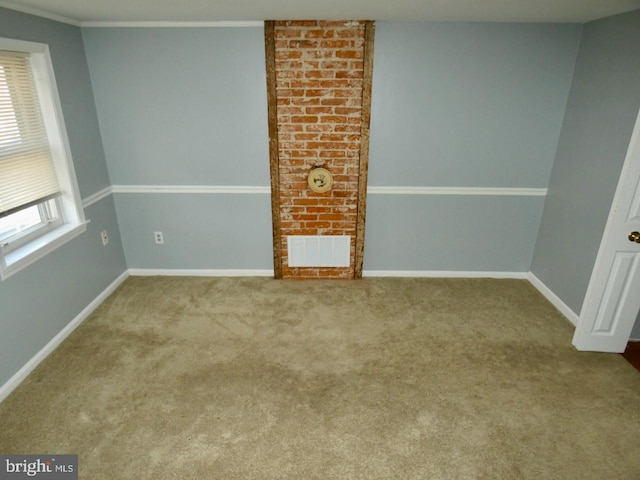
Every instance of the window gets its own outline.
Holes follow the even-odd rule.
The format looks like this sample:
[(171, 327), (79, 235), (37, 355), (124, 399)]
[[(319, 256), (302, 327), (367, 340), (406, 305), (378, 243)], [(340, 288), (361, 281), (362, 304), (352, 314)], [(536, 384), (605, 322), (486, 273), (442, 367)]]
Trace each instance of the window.
[(86, 229), (86, 224), (80, 202), (77, 185), (47, 45), (4, 39), (0, 39), (0, 276), (4, 279), (29, 265)]

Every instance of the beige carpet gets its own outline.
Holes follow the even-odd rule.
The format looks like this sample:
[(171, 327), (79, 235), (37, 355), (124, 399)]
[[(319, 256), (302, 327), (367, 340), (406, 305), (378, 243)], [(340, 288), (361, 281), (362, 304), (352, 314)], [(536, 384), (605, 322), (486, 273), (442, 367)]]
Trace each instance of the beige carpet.
[(154, 479), (632, 479), (640, 479), (640, 375), (618, 355), (579, 353), (571, 346), (572, 327), (524, 280), (417, 279), (367, 279), (360, 281), (283, 282), (264, 278), (130, 278), (1, 405), (0, 410), (0, 453), (79, 453), (81, 479)]

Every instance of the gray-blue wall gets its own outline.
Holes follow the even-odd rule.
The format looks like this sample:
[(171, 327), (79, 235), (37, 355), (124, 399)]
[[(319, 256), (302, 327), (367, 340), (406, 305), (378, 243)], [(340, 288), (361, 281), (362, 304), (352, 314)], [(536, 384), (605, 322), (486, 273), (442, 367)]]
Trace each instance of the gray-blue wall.
[[(370, 186), (519, 187), (546, 187), (559, 135), (581, 30), (580, 25), (377, 23), (370, 160)], [(86, 28), (83, 32), (110, 174), (114, 185), (268, 185), (268, 146), (263, 32), (261, 28)], [(457, 197), (423, 196), (415, 198), (370, 194), (368, 207), (365, 270), (453, 270), (528, 271), (544, 200), (536, 196)], [(261, 193), (242, 200), (219, 195), (129, 193), (115, 195), (128, 266), (140, 268), (272, 268), (270, 221), (266, 221), (269, 197)], [(445, 241), (473, 229), (474, 245), (461, 253), (458, 242)], [(152, 236), (155, 230), (168, 231), (171, 246), (155, 247)], [(219, 210), (229, 204), (238, 215), (231, 216)]]
[[(214, 186), (269, 186), (269, 164), (266, 86), (263, 29), (254, 27), (237, 28), (86, 28), (83, 33), (110, 174), (113, 185)], [(272, 269), (271, 211), (269, 194), (115, 193), (116, 204), (128, 266), (134, 268), (179, 269)], [(165, 243), (161, 247), (154, 244), (153, 231), (163, 231)]]
[[(574, 24), (426, 23), (395, 23), (377, 22), (376, 29), (372, 107), (369, 186), (488, 187), (506, 188), (519, 187), (546, 188), (554, 159), (582, 27)], [(382, 195), (369, 193), (364, 266), (365, 270), (448, 270), (525, 272), (529, 269), (545, 197), (514, 195), (500, 196)]]
[[(126, 269), (112, 197), (108, 197), (86, 208), (85, 215), (91, 221), (86, 232), (21, 272), (0, 283), (0, 386), (8, 380)], [(0, 36), (10, 38), (45, 43), (49, 45), (81, 196), (86, 197), (110, 185), (106, 166), (80, 29), (75, 27), (0, 8)], [(103, 230), (109, 231), (110, 243), (103, 248), (99, 234)]]
[[(576, 313), (580, 312), (601, 239), (640, 105), (640, 10), (585, 24), (559, 145), (551, 177), (531, 270), (537, 276)], [(640, 339), (640, 329), (637, 325), (632, 337)]]
[[(221, 269), (272, 270), (271, 211), (269, 194), (141, 194), (122, 193), (115, 196), (119, 220), (129, 268), (160, 269)], [(152, 231), (163, 231), (164, 244), (155, 246)]]
[(190, 185), (269, 185), (269, 174), (264, 39), (262, 28), (231, 28), (84, 28), (83, 34), (109, 170), (113, 184)]

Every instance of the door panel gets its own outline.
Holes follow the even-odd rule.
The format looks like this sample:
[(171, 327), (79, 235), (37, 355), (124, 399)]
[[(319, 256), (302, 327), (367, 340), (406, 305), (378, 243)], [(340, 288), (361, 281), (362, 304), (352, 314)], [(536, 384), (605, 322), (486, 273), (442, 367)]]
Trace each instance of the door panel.
[(580, 315), (580, 319), (572, 343), (580, 350), (611, 352), (623, 352), (627, 343), (640, 307), (640, 232), (640, 201), (640, 113), (639, 113), (629, 147), (591, 278)]
[(628, 297), (630, 291), (632, 291), (632, 281), (637, 272), (638, 256), (631, 253), (625, 252), (623, 253), (618, 253), (614, 261), (612, 270), (605, 288), (605, 292), (601, 306), (598, 312), (593, 332), (595, 333), (612, 335), (624, 309), (625, 302), (630, 299)]

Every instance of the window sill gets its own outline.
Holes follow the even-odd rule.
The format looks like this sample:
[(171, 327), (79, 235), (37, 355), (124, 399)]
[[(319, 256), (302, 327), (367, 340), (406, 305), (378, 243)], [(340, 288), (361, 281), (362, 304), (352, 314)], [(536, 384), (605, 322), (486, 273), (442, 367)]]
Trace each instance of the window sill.
[(4, 266), (0, 266), (0, 279), (4, 280), (24, 269), (55, 250), (87, 230), (87, 225), (88, 221), (76, 224), (66, 224), (36, 239), (4, 256)]

